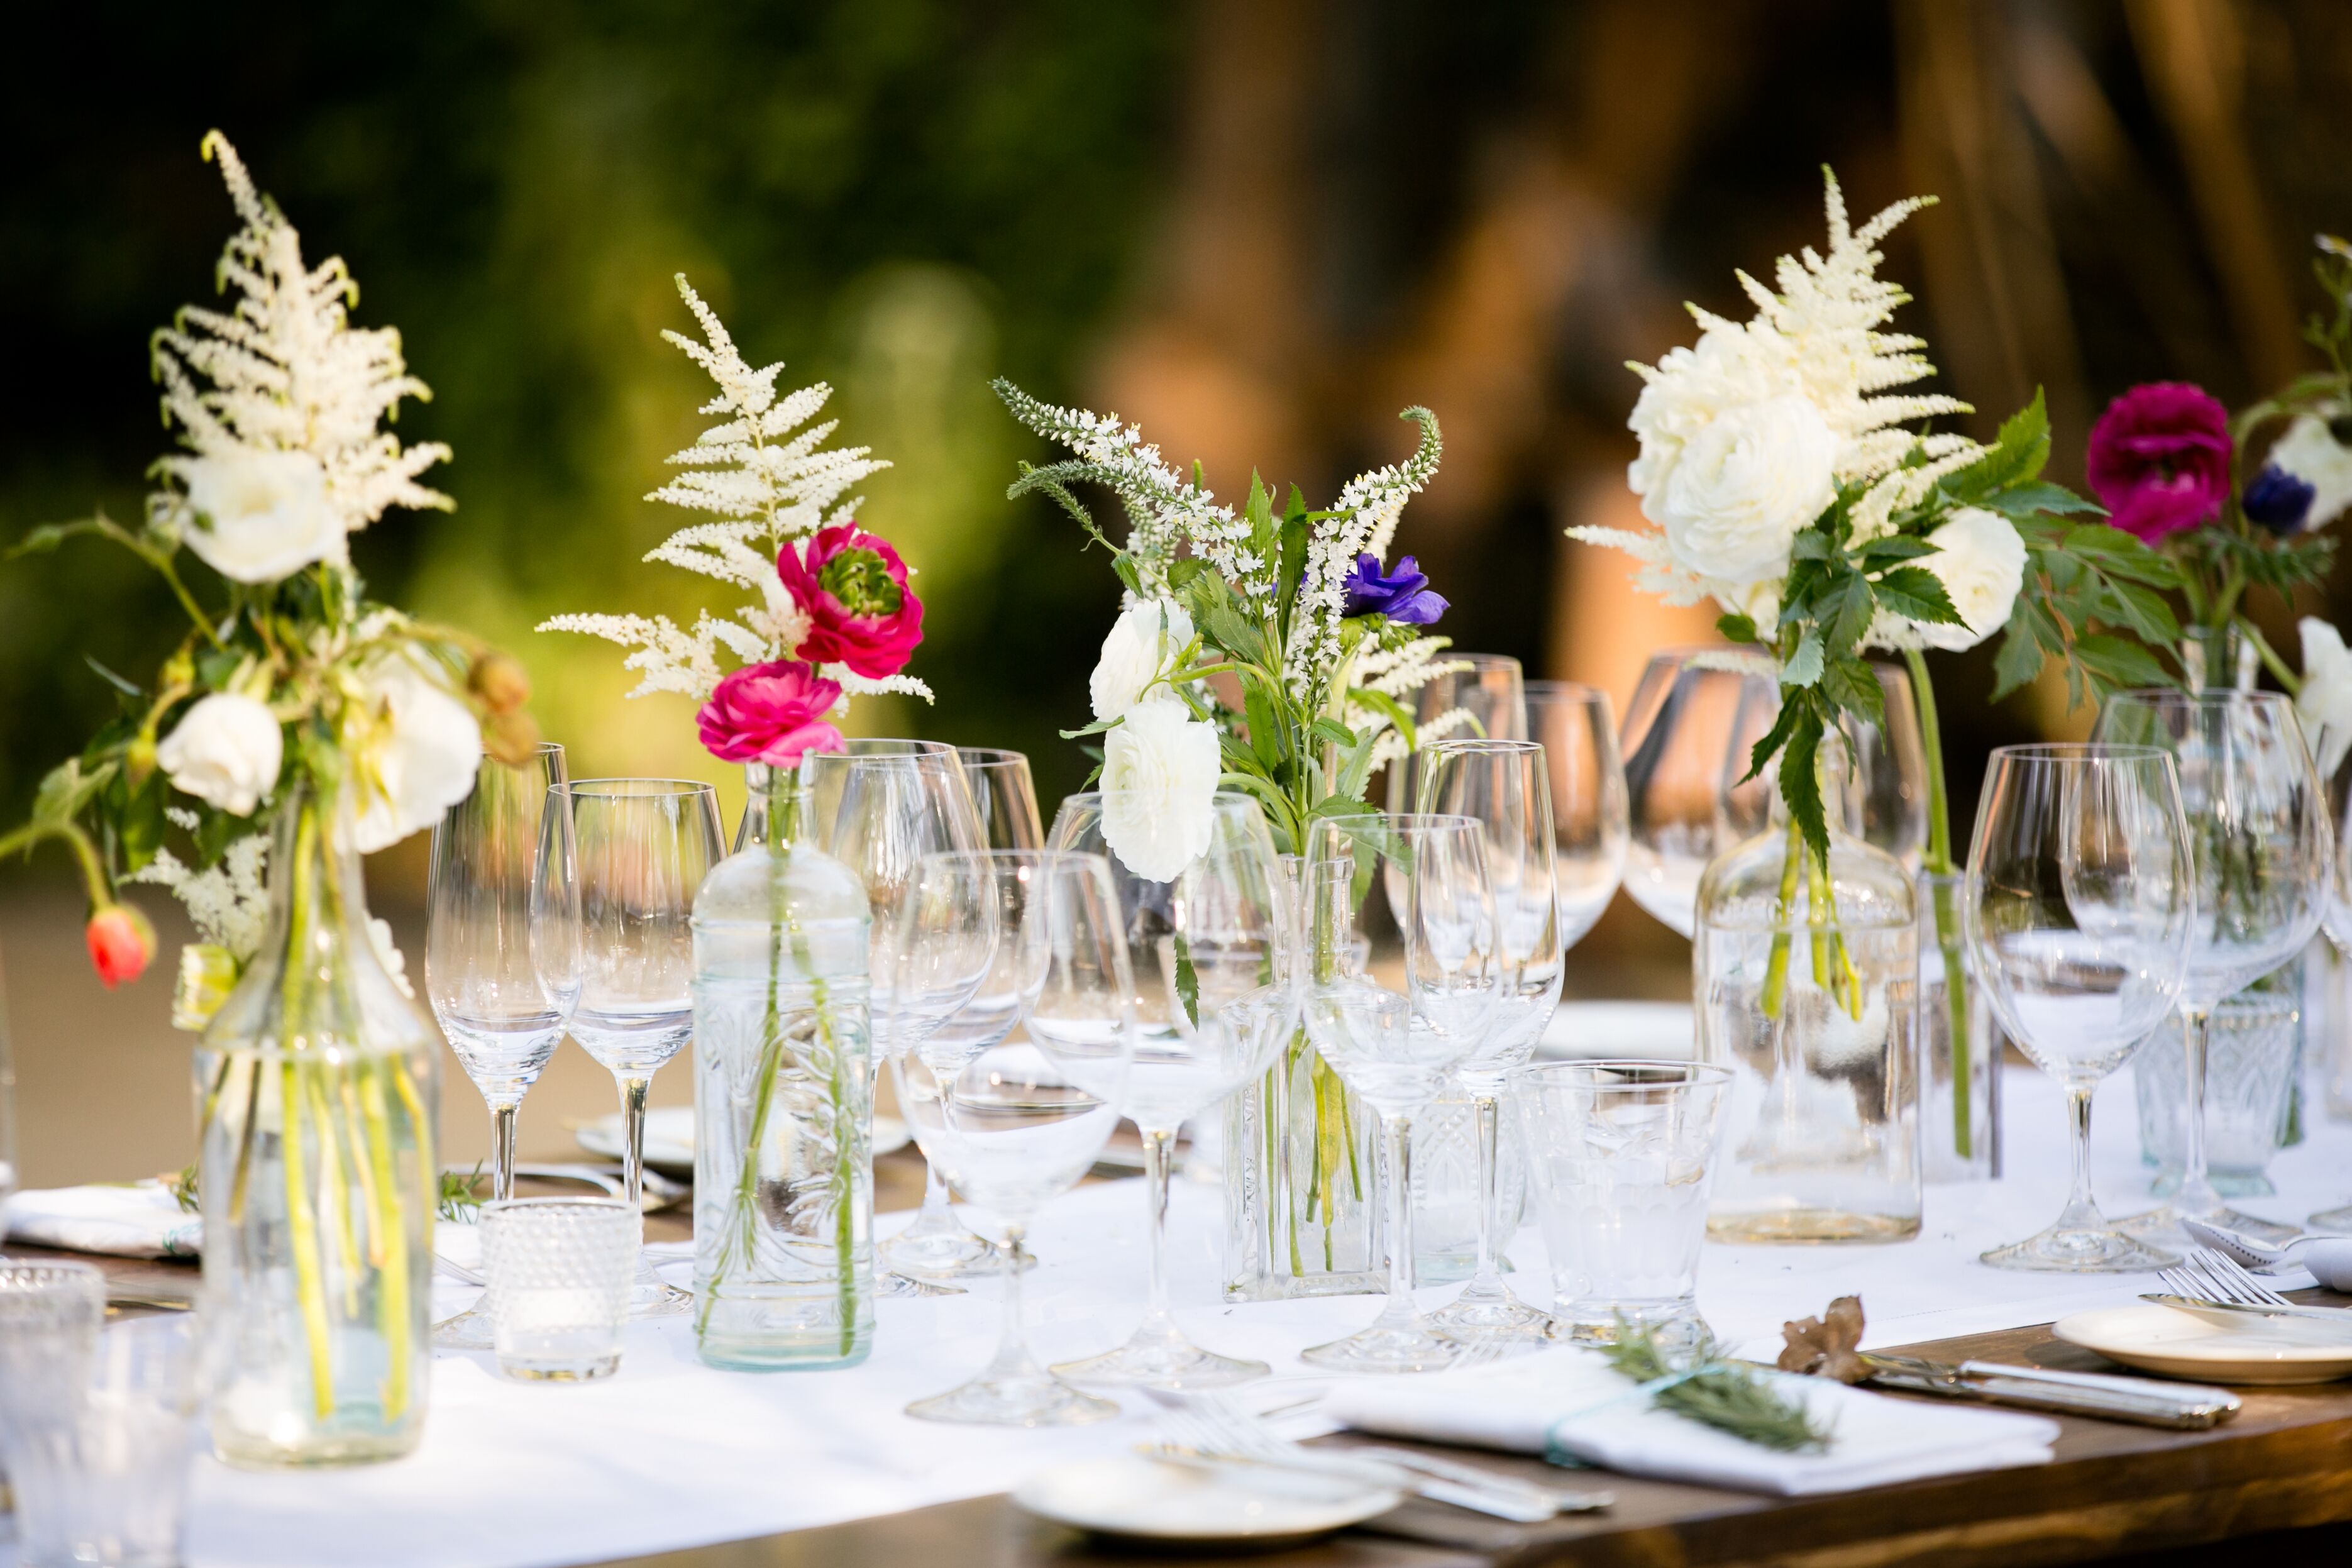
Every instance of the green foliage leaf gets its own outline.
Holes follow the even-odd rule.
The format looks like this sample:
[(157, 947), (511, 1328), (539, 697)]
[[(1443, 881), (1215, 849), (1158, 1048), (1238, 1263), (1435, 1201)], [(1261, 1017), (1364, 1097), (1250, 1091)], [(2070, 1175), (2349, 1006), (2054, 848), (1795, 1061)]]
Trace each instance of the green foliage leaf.
[(1313, 738), (1339, 746), (1344, 749), (1354, 747), (1358, 739), (1356, 732), (1349, 726), (1327, 715), (1317, 717), (1308, 731)]
[(1175, 990), (1188, 1020), (1196, 1030), (1199, 1026), (1199, 981), (1184, 934), (1180, 931), (1173, 934), (1174, 978)]
[(1368, 705), (1381, 711), (1396, 728), (1409, 748), (1418, 750), (1417, 727), (1408, 710), (1390, 695), (1367, 688), (1350, 688), (1348, 694), (1349, 700)]
[(1783, 667), (1781, 679), (1784, 687), (1809, 688), (1818, 682), (1824, 668), (1825, 657), (1822, 635), (1818, 626), (1808, 626), (1795, 650)]
[(1915, 535), (1895, 534), (1871, 541), (1854, 552), (1854, 560), (1865, 573), (1874, 573), (1902, 563), (1937, 553), (1937, 549)]
[(1867, 661), (1857, 658), (1846, 658), (1827, 665), (1821, 684), (1821, 692), (1842, 710), (1852, 712), (1875, 725), (1885, 724), (1885, 694), (1877, 676)]
[(2074, 657), (2104, 689), (2095, 689), (2094, 695), (2104, 696), (2105, 689), (2149, 687), (2168, 687), (2177, 684), (2147, 647), (2127, 639), (2100, 633), (2078, 637), (2074, 645)]
[(2079, 514), (2105, 515), (2105, 510), (2095, 502), (2055, 484), (2039, 481), (1979, 497), (1969, 503), (2016, 520), (2037, 514), (2075, 515)]
[(2061, 548), (2065, 556), (2090, 564), (2107, 575), (2126, 577), (2160, 589), (2178, 586), (2180, 580), (2178, 565), (2129, 533), (2103, 523), (2071, 524), (2065, 531)]
[(1956, 501), (1969, 502), (2036, 479), (2046, 463), (2051, 441), (2043, 394), (2038, 386), (2031, 403), (2003, 422), (1994, 445), (1975, 464), (1947, 477), (1939, 487)]
[(1963, 622), (1941, 580), (1925, 567), (1904, 565), (1885, 571), (1874, 584), (1879, 605), (1892, 613), (1919, 623), (1959, 625)]
[(1822, 716), (1810, 694), (1801, 697), (1791, 694), (1790, 700), (1799, 710), (1781, 752), (1779, 777), (1781, 793), (1805, 840), (1816, 855), (1826, 857), (1828, 850), (1826, 821), (1816, 766), (1819, 746), (1825, 730)]
[(2044, 661), (2044, 653), (2029, 627), (2019, 615), (2013, 615), (1997, 650), (1994, 662), (1995, 685), (1990, 700), (1997, 703), (2037, 678)]
[(1741, 644), (1755, 644), (1759, 639), (1756, 626), (1752, 618), (1743, 614), (1727, 613), (1717, 619), (1717, 630), (1729, 641)]

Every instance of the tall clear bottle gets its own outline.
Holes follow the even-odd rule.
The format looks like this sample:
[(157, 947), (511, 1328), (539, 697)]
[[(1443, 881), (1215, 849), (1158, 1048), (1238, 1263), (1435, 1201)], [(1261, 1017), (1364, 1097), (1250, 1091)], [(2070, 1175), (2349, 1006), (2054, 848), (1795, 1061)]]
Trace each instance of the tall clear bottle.
[(875, 1322), (867, 898), (856, 875), (802, 839), (804, 795), (797, 774), (754, 763), (746, 768), (749, 800), (734, 853), (711, 872), (695, 900), (696, 1182), (695, 1325), (702, 1360), (736, 1370), (788, 1370), (856, 1365), (870, 1352)]

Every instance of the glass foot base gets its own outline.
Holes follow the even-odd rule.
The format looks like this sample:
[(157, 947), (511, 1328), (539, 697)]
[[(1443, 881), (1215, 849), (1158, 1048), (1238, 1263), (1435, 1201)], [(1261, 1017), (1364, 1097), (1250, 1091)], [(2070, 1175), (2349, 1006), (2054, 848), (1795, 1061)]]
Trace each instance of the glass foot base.
[(656, 1273), (650, 1261), (641, 1254), (631, 1287), (628, 1317), (630, 1321), (682, 1315), (693, 1309), (694, 1298), (691, 1292), (668, 1284)]
[[(2184, 1250), (2200, 1244), (2179, 1226), (2179, 1211), (2170, 1205), (2117, 1222), (2117, 1228), (2129, 1236), (2161, 1247)], [(2265, 1221), (2223, 1205), (2203, 1212), (2192, 1212), (2192, 1216), (2210, 1225), (2231, 1230), (2260, 1241), (2280, 1244), (2302, 1233), (2298, 1227)]]
[(1458, 1342), (1499, 1346), (1506, 1354), (1543, 1348), (1554, 1342), (1555, 1325), (1550, 1314), (1522, 1302), (1500, 1281), (1474, 1280), (1454, 1300), (1425, 1315), (1424, 1321), (1437, 1332)]
[[(960, 1230), (950, 1234), (915, 1237), (910, 1231), (884, 1242), (877, 1247), (877, 1261), (895, 1273), (934, 1281), (1000, 1278), (1003, 1272), (1003, 1249), (979, 1237)], [(1034, 1255), (1023, 1248), (1017, 1254), (1024, 1273), (1037, 1267)]]
[(1379, 1323), (1350, 1336), (1302, 1351), (1299, 1358), (1309, 1364), (1337, 1372), (1352, 1373), (1397, 1374), (1442, 1371), (1457, 1362), (1465, 1348), (1460, 1342), (1428, 1329), (1418, 1318), (1407, 1325)]
[(477, 1306), (433, 1325), (432, 1342), (436, 1348), (474, 1351), (494, 1350), (493, 1326), (488, 1312)]
[(2352, 1230), (2352, 1204), (2343, 1206), (2313, 1214), (2306, 1222), (2311, 1229), (2337, 1231)]
[(887, 1272), (877, 1275), (876, 1291), (877, 1299), (903, 1299), (931, 1298), (968, 1293), (963, 1287), (900, 1272)]
[(1221, 1355), (1194, 1346), (1178, 1335), (1138, 1337), (1109, 1352), (1054, 1366), (1053, 1373), (1072, 1383), (1144, 1387), (1174, 1392), (1189, 1392), (1233, 1386), (1266, 1376), (1271, 1369), (1266, 1363)]
[(1050, 1374), (1039, 1373), (994, 1378), (985, 1374), (943, 1394), (914, 1402), (906, 1406), (905, 1415), (919, 1419), (948, 1423), (1031, 1427), (1085, 1424), (1111, 1418), (1121, 1413), (1118, 1404), (1087, 1394)]
[(2174, 1266), (2181, 1260), (2177, 1254), (2148, 1245), (2116, 1228), (2083, 1229), (2053, 1227), (2027, 1239), (1985, 1252), (1979, 1260), (1991, 1267), (2027, 1271), (2099, 1273), (2147, 1272)]

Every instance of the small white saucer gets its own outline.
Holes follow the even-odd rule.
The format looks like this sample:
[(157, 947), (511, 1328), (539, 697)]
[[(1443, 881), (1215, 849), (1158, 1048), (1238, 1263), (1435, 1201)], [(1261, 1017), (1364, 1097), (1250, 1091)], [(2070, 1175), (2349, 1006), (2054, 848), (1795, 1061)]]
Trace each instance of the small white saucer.
[(2076, 1312), (2056, 1321), (2051, 1331), (2057, 1339), (2084, 1347), (2138, 1369), (2203, 1383), (2259, 1385), (2314, 1384), (2352, 1375), (2352, 1335), (2330, 1340), (2252, 1320), (2245, 1329), (2226, 1329), (2188, 1312), (2154, 1303)]
[[(649, 1108), (646, 1120), (644, 1156), (647, 1166), (665, 1174), (691, 1180), (694, 1163), (695, 1110), (690, 1105)], [(587, 1151), (614, 1160), (622, 1156), (622, 1116), (617, 1111), (577, 1127), (575, 1140)], [(909, 1142), (908, 1129), (899, 1118), (877, 1115), (873, 1118), (872, 1152), (876, 1157), (898, 1150)]]
[(1349, 1479), (1263, 1467), (1175, 1465), (1131, 1454), (1067, 1464), (1033, 1475), (1012, 1493), (1018, 1505), (1046, 1520), (1108, 1536), (1153, 1542), (1277, 1543), (1312, 1539), (1386, 1512), (1402, 1502), (1402, 1492)]

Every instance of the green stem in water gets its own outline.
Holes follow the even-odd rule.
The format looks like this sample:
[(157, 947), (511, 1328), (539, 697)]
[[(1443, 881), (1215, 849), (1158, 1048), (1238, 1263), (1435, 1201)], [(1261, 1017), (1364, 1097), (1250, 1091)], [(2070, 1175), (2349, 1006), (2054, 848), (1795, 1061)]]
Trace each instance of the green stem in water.
[(1972, 1078), (1975, 1071), (1969, 1027), (1970, 1001), (1955, 889), (1948, 879), (1957, 873), (1952, 853), (1948, 797), (1937, 708), (1923, 652), (1912, 648), (1906, 653), (1922, 738), (1927, 770), (1928, 839), (1923, 864), (1930, 874), (1936, 937), (1944, 974), (1944, 993), (1952, 1081), (1955, 1152), (1964, 1159), (1973, 1157)]
[(2251, 619), (2242, 616), (2235, 622), (2241, 634), (2256, 650), (2263, 665), (2290, 697), (2300, 697), (2303, 683), (2301, 677), (2285, 663)]
[(297, 1296), (304, 1324), (313, 1384), (313, 1408), (321, 1419), (331, 1416), (334, 1404), (330, 1331), (316, 1218), (307, 1187), (302, 1131), (303, 1102), (295, 1055), (305, 1042), (313, 909), (312, 860), (319, 835), (315, 804), (307, 800), (299, 806), (291, 876), (291, 904), (281, 1003), (283, 1025), (278, 1043), (283, 1059), (280, 1069), (281, 1154)]
[(1775, 914), (1775, 929), (1760, 1004), (1763, 1016), (1778, 1020), (1785, 1006), (1790, 945), (1789, 917), (1793, 908), (1805, 852), (1800, 826), (1790, 821)]

